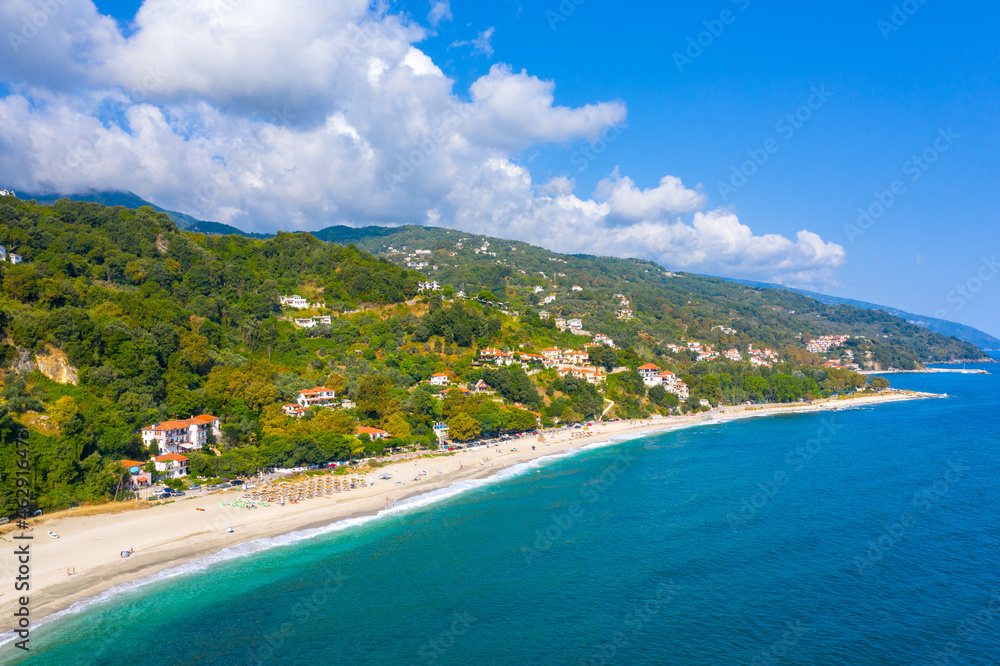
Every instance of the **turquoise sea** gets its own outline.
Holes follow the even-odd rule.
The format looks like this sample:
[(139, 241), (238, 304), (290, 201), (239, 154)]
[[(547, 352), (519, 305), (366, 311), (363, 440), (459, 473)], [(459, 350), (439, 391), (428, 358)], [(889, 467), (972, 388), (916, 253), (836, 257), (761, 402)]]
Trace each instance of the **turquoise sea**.
[(426, 498), (390, 515), (319, 533), (287, 537), (243, 555), (224, 554), (194, 570), (117, 593), (34, 629), (30, 655), (17, 654), (10, 642), (0, 648), (0, 662), (21, 664), (753, 664), (999, 664), (1000, 647), (1000, 375), (894, 375), (894, 386), (947, 393), (952, 397), (831, 412), (736, 421), (627, 440), (557, 458), (442, 498)]

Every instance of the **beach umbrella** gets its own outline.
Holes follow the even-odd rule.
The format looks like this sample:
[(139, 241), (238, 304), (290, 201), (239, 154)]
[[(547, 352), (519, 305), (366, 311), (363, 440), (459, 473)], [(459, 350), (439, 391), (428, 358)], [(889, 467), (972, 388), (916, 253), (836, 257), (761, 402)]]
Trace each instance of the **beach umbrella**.
[(392, 477), (393, 476), (389, 473), (384, 473), (379, 476), (379, 479), (391, 479)]

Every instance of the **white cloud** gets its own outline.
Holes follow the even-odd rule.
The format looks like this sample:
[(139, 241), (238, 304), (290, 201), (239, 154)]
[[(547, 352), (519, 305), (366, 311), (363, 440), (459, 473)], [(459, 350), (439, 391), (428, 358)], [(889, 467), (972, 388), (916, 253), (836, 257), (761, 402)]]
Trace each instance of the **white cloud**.
[[(556, 104), (555, 83), (497, 63), (464, 94), (418, 46), (425, 31), (402, 16), (371, 9), (368, 0), (345, 0), (335, 3), (242, 1), (237, 8), (218, 0), (145, 0), (128, 35), (86, 1), (64, 4), (29, 40), (5, 45), (0, 79), (15, 91), (0, 99), (0, 185), (24, 191), (130, 190), (165, 207), (259, 231), (320, 228), (332, 224), (433, 224), (527, 240), (561, 251), (652, 258), (672, 268), (808, 284), (829, 279), (844, 259), (844, 249), (804, 230), (791, 239), (772, 234), (756, 235), (729, 210), (705, 211), (705, 195), (672, 175), (645, 189), (616, 168), (587, 199), (577, 195), (575, 181), (562, 176), (538, 184), (517, 160), (517, 154), (536, 145), (596, 141), (606, 129), (625, 122), (626, 106), (618, 100), (573, 107)], [(20, 34), (22, 18), (38, 8), (24, 0), (8, 0), (0, 6), (0, 33)], [(445, 20), (447, 3), (435, 3), (431, 14)], [(492, 30), (481, 34), (481, 50), (486, 54)]]
[(615, 216), (625, 220), (635, 221), (668, 214), (693, 212), (704, 208), (707, 200), (704, 194), (685, 188), (678, 177), (670, 176), (663, 176), (658, 187), (640, 190), (631, 178), (621, 176), (617, 167), (611, 177), (601, 180), (594, 191), (596, 196), (608, 201)]
[(495, 32), (495, 27), (491, 27), (486, 30), (479, 32), (475, 39), (467, 41), (456, 41), (451, 44), (450, 48), (465, 46), (472, 46), (472, 55), (486, 55), (488, 59), (493, 56), (494, 50), (491, 44), (491, 40)]
[(448, 0), (432, 1), (430, 12), (428, 16), (428, 21), (432, 26), (436, 26), (444, 21), (449, 21), (453, 18), (449, 2)]

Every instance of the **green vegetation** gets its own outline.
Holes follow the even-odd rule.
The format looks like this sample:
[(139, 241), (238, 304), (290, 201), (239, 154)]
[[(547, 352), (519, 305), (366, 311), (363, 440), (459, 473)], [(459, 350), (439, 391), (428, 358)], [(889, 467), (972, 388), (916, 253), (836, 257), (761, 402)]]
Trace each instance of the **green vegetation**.
[[(882, 331), (848, 341), (856, 358), (902, 366), (946, 354), (973, 354), (953, 340), (918, 335), (894, 318), (824, 306), (799, 295), (750, 288), (693, 276), (669, 276), (649, 262), (557, 256), (526, 244), (490, 239), (491, 251), (510, 253), (500, 265), (492, 255), (470, 253), (485, 240), (442, 230), (373, 232), (367, 238), (386, 248), (379, 258), (354, 245), (327, 244), (312, 235), (280, 233), (269, 239), (182, 232), (166, 215), (145, 206), (136, 210), (61, 200), (50, 206), (4, 198), (0, 203), (0, 244), (26, 258), (22, 265), (0, 264), (0, 366), (4, 371), (0, 410), (0, 515), (13, 513), (17, 439), (29, 452), (31, 497), (44, 510), (123, 497), (121, 459), (148, 460), (155, 452), (143, 446), (139, 428), (163, 420), (210, 413), (222, 418), (221, 438), (188, 455), (191, 474), (212, 477), (248, 474), (265, 467), (292, 467), (378, 454), (388, 449), (435, 447), (435, 424), (446, 423), (450, 439), (464, 441), (582, 419), (625, 418), (703, 409), (703, 402), (788, 401), (857, 389), (865, 380), (851, 371), (819, 367), (821, 358), (805, 352), (799, 335), (866, 329)], [(488, 347), (535, 353), (549, 347), (582, 349), (592, 338), (555, 328), (557, 315), (582, 317), (586, 329), (612, 337), (618, 348), (593, 347), (593, 363), (609, 373), (599, 386), (540, 367), (483, 365), (478, 352)], [(668, 351), (684, 337), (724, 347), (772, 346), (780, 357), (771, 368), (720, 359), (697, 362), (693, 353)], [(348, 409), (309, 409), (301, 419), (286, 416), (280, 409), (304, 388), (325, 385), (356, 404)], [(403, 268), (394, 244), (433, 249), (443, 292), (422, 296), (417, 289), (426, 276)], [(675, 372), (692, 390), (686, 402), (658, 387), (648, 390), (635, 369), (648, 361)], [(482, 379), (491, 393), (442, 392), (426, 381), (441, 372), (457, 387), (471, 388)], [(539, 318), (535, 285), (560, 293), (549, 320)], [(283, 310), (278, 296), (296, 294), (322, 306), (307, 310)], [(626, 295), (638, 317), (619, 321), (614, 293)], [(384, 429), (389, 440), (354, 435), (360, 425)], [(329, 315), (332, 323), (300, 328), (293, 319)], [(44, 356), (48, 377), (35, 366)], [(458, 299), (458, 290), (479, 298)]]

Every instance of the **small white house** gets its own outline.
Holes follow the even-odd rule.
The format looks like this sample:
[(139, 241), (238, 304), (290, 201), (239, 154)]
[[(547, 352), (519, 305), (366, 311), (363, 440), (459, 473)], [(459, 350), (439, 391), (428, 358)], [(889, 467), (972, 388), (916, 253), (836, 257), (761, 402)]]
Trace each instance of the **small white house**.
[(444, 386), (449, 384), (450, 380), (447, 374), (443, 373), (437, 373), (430, 377), (429, 381), (432, 385), (439, 386)]
[(306, 309), (310, 306), (307, 300), (299, 295), (293, 295), (289, 296), (280, 296), (279, 299), (281, 305), (288, 307), (299, 309)]

